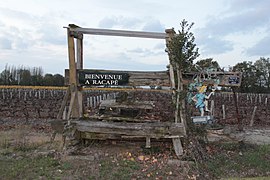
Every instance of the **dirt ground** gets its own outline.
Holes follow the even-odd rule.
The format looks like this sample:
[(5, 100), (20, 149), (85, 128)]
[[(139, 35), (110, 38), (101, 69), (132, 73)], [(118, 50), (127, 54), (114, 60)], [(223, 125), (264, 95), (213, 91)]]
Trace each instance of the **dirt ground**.
[[(178, 160), (174, 153), (173, 149), (172, 142), (168, 141), (152, 141), (150, 150), (145, 148), (145, 142), (140, 140), (136, 141), (106, 140), (107, 141), (91, 140), (87, 141), (86, 144), (77, 144), (77, 141), (68, 138), (66, 148), (62, 150), (62, 136), (58, 133), (53, 143), (50, 142), (52, 131), (47, 120), (38, 121), (34, 120), (27, 120), (2, 119), (0, 122), (0, 153), (5, 155), (8, 154), (8, 159), (12, 158), (16, 160), (25, 158), (44, 157), (51, 157), (60, 163), (62, 167), (56, 167), (49, 175), (43, 176), (38, 176), (38, 178), (45, 179), (49, 177), (57, 177), (60, 179), (150, 179), (180, 179), (186, 179), (193, 176), (190, 172), (191, 168), (188, 163), (184, 163)], [(2, 177), (3, 178), (13, 179), (11, 175)], [(180, 166), (186, 167), (178, 170)], [(27, 176), (22, 179), (29, 179)], [(4, 155), (1, 160), (6, 158)], [(37, 176), (33, 173), (33, 177)]]
[[(53, 143), (50, 142), (50, 137), (52, 133), (48, 120), (26, 120), (0, 119), (0, 150), (1, 154), (8, 154), (8, 158), (19, 159), (41, 157), (50, 157), (60, 163), (52, 169), (48, 170), (48, 175), (44, 172), (37, 176), (35, 174), (31, 175), (39, 179), (94, 179), (184, 179), (213, 179), (212, 175), (199, 169), (198, 163), (187, 158), (179, 160), (174, 153), (172, 142), (163, 140), (154, 140), (150, 149), (144, 148), (146, 142), (140, 141), (121, 141), (109, 140), (103, 141), (93, 140), (89, 141), (85, 144), (77, 144), (77, 141), (69, 139), (67, 148), (63, 150), (61, 147), (61, 136), (57, 135)], [(225, 127), (224, 129), (208, 131), (208, 140), (212, 142), (223, 141), (232, 141), (236, 142), (241, 141), (253, 144), (270, 144), (270, 128), (246, 128), (241, 132), (234, 127)], [(4, 177), (0, 175), (0, 179), (7, 178), (13, 179), (11, 174)], [(28, 179), (28, 176), (22, 176), (22, 179)], [(13, 151), (9, 149), (13, 147)]]
[(260, 126), (255, 127), (251, 127), (245, 126), (243, 130), (244, 131), (239, 131), (237, 127), (235, 126), (225, 126), (223, 129), (219, 130), (209, 130), (208, 133), (208, 140), (211, 141), (242, 141), (249, 144), (254, 144), (259, 145), (270, 144), (270, 127), (258, 127)]

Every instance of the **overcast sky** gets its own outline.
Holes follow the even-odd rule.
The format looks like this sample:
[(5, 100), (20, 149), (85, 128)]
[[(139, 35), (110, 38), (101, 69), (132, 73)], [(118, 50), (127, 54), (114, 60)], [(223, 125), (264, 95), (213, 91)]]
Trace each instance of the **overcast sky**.
[[(69, 24), (76, 24), (82, 27), (144, 31), (163, 32), (167, 28), (180, 29), (179, 23), (184, 19), (195, 24), (191, 30), (195, 36), (195, 41), (201, 55), (197, 60), (208, 58), (213, 58), (223, 67), (234, 66), (237, 62), (248, 61), (254, 61), (262, 57), (268, 58), (270, 54), (270, 18), (269, 14), (270, 0), (190, 0), (186, 1), (180, 0), (163, 1), (155, 0), (138, 0), (134, 1), (120, 0), (51, 0), (1, 0), (0, 6), (0, 73), (7, 64), (11, 66), (42, 67), (46, 73), (58, 73), (63, 74), (65, 68), (68, 68), (66, 31), (63, 27)], [(168, 63), (168, 58), (165, 52), (165, 40), (134, 38), (85, 35), (84, 40), (84, 68), (137, 70), (165, 70)]]

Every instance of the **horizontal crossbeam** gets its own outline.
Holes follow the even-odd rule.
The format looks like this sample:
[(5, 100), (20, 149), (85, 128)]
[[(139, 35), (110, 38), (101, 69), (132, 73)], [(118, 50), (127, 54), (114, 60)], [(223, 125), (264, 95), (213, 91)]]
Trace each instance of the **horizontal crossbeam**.
[(86, 28), (77, 27), (73, 28), (70, 28), (70, 32), (73, 32), (85, 34), (99, 35), (114, 36), (132, 37), (145, 38), (162, 39), (166, 39), (164, 38), (168, 37), (166, 33), (154, 32), (133, 31), (121, 30), (102, 29), (90, 28)]
[(77, 120), (71, 122), (75, 124), (75, 129), (79, 131), (80, 132), (99, 133), (110, 134), (122, 135), (131, 136), (140, 136), (154, 138), (162, 138), (170, 136), (184, 136), (184, 127), (182, 124), (178, 123), (165, 122), (147, 123), (137, 123), (115, 122), (107, 122), (91, 120), (87, 121), (83, 120)]

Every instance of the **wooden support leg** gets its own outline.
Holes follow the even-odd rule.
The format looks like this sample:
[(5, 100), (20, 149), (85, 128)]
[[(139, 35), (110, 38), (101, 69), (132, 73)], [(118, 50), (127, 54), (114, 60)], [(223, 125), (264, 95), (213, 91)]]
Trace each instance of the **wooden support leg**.
[(67, 107), (65, 107), (63, 113), (63, 120), (67, 120)]
[(72, 111), (72, 108), (74, 104), (75, 98), (76, 93), (74, 92), (72, 92), (71, 95), (71, 99), (68, 112), (67, 117), (68, 121), (70, 119)]
[(151, 141), (150, 137), (146, 137), (146, 148), (151, 148)]
[(66, 135), (64, 134), (62, 134), (62, 145), (61, 149), (64, 150), (66, 149)]
[(68, 100), (70, 96), (70, 88), (69, 86), (64, 97), (63, 101), (62, 101), (60, 110), (57, 116), (57, 119), (62, 119), (61, 116), (62, 118), (63, 112), (64, 111)]
[(83, 95), (81, 91), (76, 92), (78, 93), (78, 99), (79, 113), (79, 117), (82, 117), (83, 115)]
[(183, 149), (180, 138), (179, 137), (177, 138), (172, 138), (173, 143), (175, 152), (178, 158), (179, 157), (183, 155)]

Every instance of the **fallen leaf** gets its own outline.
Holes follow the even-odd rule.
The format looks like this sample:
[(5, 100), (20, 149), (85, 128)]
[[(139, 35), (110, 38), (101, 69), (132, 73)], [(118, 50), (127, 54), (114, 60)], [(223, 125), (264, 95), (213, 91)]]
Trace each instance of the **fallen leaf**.
[(150, 159), (149, 157), (145, 157), (144, 161), (145, 160), (146, 161)]
[(141, 156), (138, 156), (138, 159), (141, 161), (145, 160), (145, 157), (143, 155), (139, 155)]

